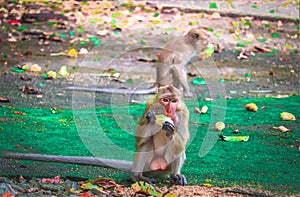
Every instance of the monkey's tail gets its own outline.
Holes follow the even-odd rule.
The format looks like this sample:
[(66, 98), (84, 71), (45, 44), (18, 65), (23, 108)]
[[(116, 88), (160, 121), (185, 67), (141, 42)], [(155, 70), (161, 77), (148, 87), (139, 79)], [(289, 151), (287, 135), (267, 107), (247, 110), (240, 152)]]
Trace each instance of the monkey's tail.
[(115, 88), (106, 88), (90, 87), (72, 86), (70, 86), (66, 87), (67, 90), (80, 91), (94, 92), (101, 93), (105, 93), (122, 94), (134, 94), (139, 95), (150, 94), (154, 94), (156, 93), (158, 89), (158, 85), (156, 84), (155, 83), (152, 87), (144, 89), (133, 89)]
[(125, 171), (131, 171), (132, 167), (132, 162), (128, 161), (120, 160), (108, 159), (92, 157), (67, 156), (48, 155), (36, 154), (26, 154), (20, 153), (6, 152), (2, 152), (2, 156), (1, 157), (10, 159), (25, 160), (31, 160), (47, 162), (67, 163), (71, 164), (90, 165), (103, 167), (117, 169)]

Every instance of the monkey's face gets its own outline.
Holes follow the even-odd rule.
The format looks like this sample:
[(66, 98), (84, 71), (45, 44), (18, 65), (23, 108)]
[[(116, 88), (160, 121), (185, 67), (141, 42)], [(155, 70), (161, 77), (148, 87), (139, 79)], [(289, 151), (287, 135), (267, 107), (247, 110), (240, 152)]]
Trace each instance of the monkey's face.
[(177, 108), (178, 104), (179, 104), (179, 100), (177, 98), (171, 97), (164, 97), (160, 99), (160, 103), (164, 106), (165, 112), (164, 114), (169, 117), (173, 117)]
[(197, 28), (190, 30), (188, 33), (189, 36), (196, 42), (200, 42), (204, 47), (208, 45), (209, 43), (209, 37), (210, 37), (208, 33), (205, 29), (201, 28)]

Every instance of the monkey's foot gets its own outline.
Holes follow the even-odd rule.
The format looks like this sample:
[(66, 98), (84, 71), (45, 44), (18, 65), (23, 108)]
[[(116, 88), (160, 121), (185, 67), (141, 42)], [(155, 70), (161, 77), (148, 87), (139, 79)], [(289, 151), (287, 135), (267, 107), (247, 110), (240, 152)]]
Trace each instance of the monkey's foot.
[(150, 184), (155, 184), (156, 182), (157, 181), (153, 178), (149, 178), (141, 175), (132, 175), (131, 178), (133, 182), (142, 181), (146, 182)]
[(150, 169), (154, 171), (159, 170), (163, 170), (167, 169), (167, 163), (165, 159), (161, 157), (157, 158), (152, 160), (150, 165)]
[(180, 185), (184, 186), (182, 185), (187, 185), (187, 181), (184, 175), (178, 174), (173, 174), (170, 176), (170, 180), (171, 184), (176, 185)]
[(188, 91), (189, 92), (184, 92), (184, 97), (189, 98), (195, 97), (194, 96), (194, 94), (192, 92)]

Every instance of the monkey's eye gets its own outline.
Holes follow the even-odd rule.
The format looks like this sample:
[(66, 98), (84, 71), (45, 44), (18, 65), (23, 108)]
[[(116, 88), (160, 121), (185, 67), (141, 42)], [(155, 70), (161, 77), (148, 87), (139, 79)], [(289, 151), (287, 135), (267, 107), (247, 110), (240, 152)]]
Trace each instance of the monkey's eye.
[(193, 35), (195, 39), (198, 39), (200, 35), (198, 33), (194, 33), (194, 35)]
[(167, 104), (170, 100), (168, 98), (164, 98), (162, 99), (164, 103), (165, 101)]
[(171, 102), (173, 103), (177, 103), (178, 101), (178, 99), (172, 99)]
[(170, 103), (178, 103), (179, 102), (178, 99), (174, 98), (161, 98), (161, 102), (165, 104)]

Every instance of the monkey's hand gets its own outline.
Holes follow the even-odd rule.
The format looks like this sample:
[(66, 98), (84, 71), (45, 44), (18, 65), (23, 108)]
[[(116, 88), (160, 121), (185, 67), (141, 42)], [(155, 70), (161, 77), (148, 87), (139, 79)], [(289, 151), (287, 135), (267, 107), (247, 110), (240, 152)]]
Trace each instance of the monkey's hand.
[(148, 125), (150, 122), (151, 124), (155, 123), (156, 119), (156, 115), (155, 111), (151, 110), (152, 111), (148, 111), (145, 116), (145, 117), (148, 121)]
[(173, 123), (167, 121), (163, 124), (162, 129), (166, 131), (166, 135), (169, 137), (173, 135), (175, 130), (175, 127)]

